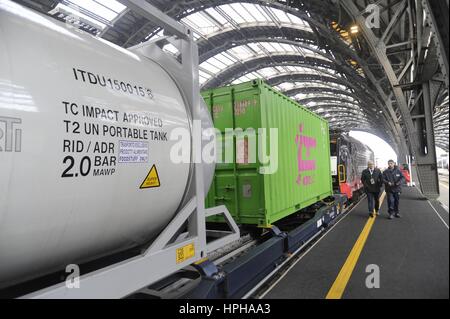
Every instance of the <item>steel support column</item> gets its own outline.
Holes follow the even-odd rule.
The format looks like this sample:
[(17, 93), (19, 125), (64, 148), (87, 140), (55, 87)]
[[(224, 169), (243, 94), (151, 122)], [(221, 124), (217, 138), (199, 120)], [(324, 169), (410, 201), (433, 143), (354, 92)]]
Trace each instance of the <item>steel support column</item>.
[[(435, 149), (432, 116), (433, 106), (438, 92), (429, 75), (433, 69), (433, 50), (426, 49), (428, 37), (428, 28), (424, 27), (422, 15), (424, 14), (420, 1), (416, 2), (417, 7), (412, 7), (414, 2), (409, 2), (410, 7), (407, 11), (416, 25), (409, 30), (412, 41), (411, 59), (414, 72), (409, 72), (407, 69), (401, 72), (403, 79), (400, 81), (390, 61), (386, 51), (386, 42), (376, 36), (373, 30), (366, 25), (366, 20), (361, 11), (355, 4), (353, 0), (344, 0), (340, 2), (346, 10), (358, 25), (373, 55), (377, 59), (387, 78), (396, 101), (410, 149), (416, 165), (419, 184), (423, 194), (431, 199), (439, 197), (438, 179), (436, 165)], [(411, 114), (410, 106), (411, 96), (418, 97), (417, 92), (413, 92), (418, 86), (422, 87), (422, 95), (419, 101), (416, 101), (415, 113)], [(408, 2), (404, 0), (394, 17), (397, 21), (405, 11), (402, 7)], [(389, 33), (396, 21), (389, 21), (387, 30)], [(408, 154), (399, 154), (403, 157)]]

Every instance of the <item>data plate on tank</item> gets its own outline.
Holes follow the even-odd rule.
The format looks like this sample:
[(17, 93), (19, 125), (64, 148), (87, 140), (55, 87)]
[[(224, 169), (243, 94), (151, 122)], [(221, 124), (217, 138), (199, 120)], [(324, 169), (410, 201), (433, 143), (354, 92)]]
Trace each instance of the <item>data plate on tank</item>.
[(195, 247), (193, 243), (192, 243), (177, 249), (176, 252), (176, 264), (181, 263), (195, 256)]

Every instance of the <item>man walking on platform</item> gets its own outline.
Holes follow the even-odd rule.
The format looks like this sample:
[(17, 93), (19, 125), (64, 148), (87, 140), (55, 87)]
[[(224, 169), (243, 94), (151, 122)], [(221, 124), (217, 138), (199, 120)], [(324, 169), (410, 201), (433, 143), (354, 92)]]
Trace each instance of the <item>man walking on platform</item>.
[(369, 216), (373, 218), (374, 210), (377, 215), (379, 215), (379, 200), (380, 192), (383, 182), (382, 174), (380, 170), (374, 167), (374, 163), (370, 160), (368, 163), (368, 168), (363, 171), (361, 176), (361, 180), (364, 186), (364, 189), (367, 195), (368, 202)]
[(405, 179), (405, 178), (400, 170), (395, 164), (394, 160), (388, 160), (388, 168), (383, 173), (383, 181), (385, 184), (385, 189), (387, 194), (388, 207), (389, 219), (393, 219), (394, 213), (396, 218), (400, 218), (399, 209), (399, 198), (401, 191), (401, 186)]

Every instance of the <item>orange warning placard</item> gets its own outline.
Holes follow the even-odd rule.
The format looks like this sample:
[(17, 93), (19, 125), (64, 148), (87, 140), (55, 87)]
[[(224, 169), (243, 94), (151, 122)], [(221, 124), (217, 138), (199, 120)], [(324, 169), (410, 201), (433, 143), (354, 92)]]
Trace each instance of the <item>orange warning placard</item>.
[(156, 167), (156, 165), (153, 165), (146, 177), (142, 183), (140, 187), (140, 189), (159, 187), (160, 187), (160, 181)]

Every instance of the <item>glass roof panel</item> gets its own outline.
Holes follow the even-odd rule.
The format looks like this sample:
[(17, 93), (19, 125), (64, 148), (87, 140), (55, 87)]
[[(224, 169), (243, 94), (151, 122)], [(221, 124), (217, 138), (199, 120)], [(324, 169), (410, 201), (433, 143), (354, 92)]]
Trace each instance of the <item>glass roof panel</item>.
[(290, 82), (285, 82), (275, 87), (277, 88), (281, 91), (284, 91), (292, 89), (295, 87), (295, 84)]
[[(283, 75), (291, 73), (300, 74), (317, 74), (323, 76), (330, 76), (330, 74), (319, 71), (314, 70), (310, 68), (298, 66), (285, 66), (281, 67), (277, 66), (278, 67), (266, 67), (258, 70), (258, 73), (262, 75), (265, 79), (269, 79), (275, 76)], [(335, 85), (332, 83), (322, 83), (321, 85), (325, 86), (329, 84), (330, 85)], [(337, 85), (341, 88), (345, 88), (347, 87)], [(318, 82), (314, 82), (314, 84), (318, 84)]]
[(114, 0), (107, 1), (87, 0), (63, 0), (61, 3), (76, 9), (76, 5), (77, 6), (90, 12), (91, 13), (108, 21), (111, 21), (118, 16), (119, 12), (120, 13), (127, 8), (126, 7)]
[(215, 69), (211, 72), (217, 72), (225, 68), (226, 68), (226, 64), (223, 63), (221, 58), (217, 57), (213, 57), (201, 65), (201, 67), (205, 67), (206, 68), (209, 66), (213, 67)]
[(127, 7), (115, 0), (60, 0), (55, 7), (48, 12), (51, 15), (59, 19), (70, 23), (83, 30), (91, 33), (97, 35), (108, 26), (112, 26), (114, 21)]
[(182, 23), (186, 25), (190, 28), (195, 32), (203, 36), (205, 36), (208, 34), (216, 32), (221, 29), (218, 25), (206, 18), (202, 12), (197, 13), (189, 16), (181, 20)]
[[(290, 14), (277, 9), (250, 3), (233, 3), (231, 4), (221, 5), (213, 8), (209, 8), (204, 11), (197, 12), (189, 15), (182, 19), (181, 22), (185, 23), (195, 31), (204, 36), (207, 36), (220, 30), (229, 27), (235, 27), (247, 23), (257, 22), (261, 23), (264, 22), (273, 24), (284, 23), (291, 24), (295, 27), (312, 32), (312, 30), (308, 23)], [(210, 15), (214, 19), (208, 19), (204, 12)], [(85, 1), (83, 0), (75, 0), (78, 1)]]
[(292, 88), (308, 88), (313, 87), (318, 88), (322, 88), (337, 89), (345, 91), (352, 93), (349, 88), (343, 85), (335, 83), (325, 83), (321, 81), (311, 81), (307, 82), (285, 82), (278, 85), (278, 86), (282, 91), (281, 87), (282, 87), (287, 83), (293, 86)]
[(216, 58), (220, 59), (224, 64), (229, 65), (237, 62), (237, 59), (233, 56), (227, 52), (224, 52), (217, 55), (216, 54)]
[(356, 105), (357, 101), (351, 97), (347, 95), (338, 94), (334, 94), (322, 92), (318, 93), (300, 93), (296, 95), (295, 96), (296, 99), (302, 99), (318, 97), (328, 98), (328, 99), (332, 100), (336, 98), (346, 100), (350, 103), (355, 103)]
[(57, 12), (61, 13), (61, 9), (63, 10), (64, 14), (68, 14), (67, 15), (65, 20), (76, 25), (76, 21), (80, 19), (80, 18), (87, 22), (88, 23), (95, 28), (99, 28), (101, 30), (105, 28), (106, 24), (90, 16), (89, 16), (70, 6), (65, 5), (61, 3), (57, 3), (59, 4), (51, 11), (48, 13)]
[[(254, 55), (267, 55), (268, 53), (273, 54), (293, 54), (298, 55), (299, 53), (298, 47), (293, 45), (276, 42), (255, 42), (251, 43), (247, 43), (247, 44), (235, 47), (226, 51), (230, 53), (235, 56), (239, 59), (245, 60), (249, 58)], [(301, 48), (302, 53), (306, 56), (324, 60), (325, 61), (329, 62), (329, 60), (321, 55), (307, 49)]]
[(310, 29), (309, 24), (298, 17), (293, 15), (289, 15), (289, 17), (292, 21), (293, 24), (295, 24), (306, 27), (308, 29)]
[(201, 33), (200, 27), (197, 25), (195, 19), (189, 18), (191, 19), (184, 19), (180, 21), (186, 26), (194, 31), (194, 32)]
[[(216, 73), (220, 71), (220, 67), (219, 69), (216, 65), (215, 67), (215, 63), (206, 62), (201, 65), (201, 69), (204, 70), (209, 71), (211, 75), (209, 76), (211, 76)], [(216, 63), (218, 62), (216, 61), (215, 61)], [(213, 62), (212, 60), (211, 62)]]
[(241, 6), (251, 13), (253, 19), (259, 22), (263, 22), (269, 20), (270, 18), (264, 15), (264, 13), (260, 10), (260, 6), (256, 6), (252, 4), (246, 3), (242, 3)]
[(289, 19), (287, 14), (284, 12), (280, 10), (273, 10), (271, 7), (270, 9), (277, 18), (280, 21), (284, 23), (291, 23), (290, 19)]
[(94, 1), (103, 5), (104, 6), (109, 8), (117, 13), (119, 13), (123, 12), (126, 8), (126, 6), (119, 2), (115, 0), (94, 0)]
[(242, 3), (238, 3), (237, 5), (239, 14), (247, 21), (249, 21), (256, 20), (251, 9), (249, 11), (245, 6), (244, 7)]
[(240, 24), (251, 21), (249, 17), (247, 17), (247, 21), (240, 13), (241, 10), (242, 12), (242, 8), (236, 3), (234, 3), (229, 5), (223, 6), (221, 6), (221, 10), (222, 8), (236, 23)]
[(252, 51), (250, 50), (244, 45), (245, 46), (240, 46), (233, 48), (228, 51), (230, 53), (234, 56), (240, 60), (246, 60), (254, 55)]
[(259, 73), (265, 77), (270, 77), (280, 72), (275, 68), (271, 67), (267, 67), (269, 68), (265, 68), (258, 70), (258, 74)]
[(205, 10), (205, 11), (209, 14), (216, 20), (221, 24), (224, 25), (228, 23), (226, 19), (219, 13), (213, 8), (209, 8)]
[(209, 20), (204, 16), (203, 12), (199, 12), (201, 13), (194, 15), (189, 19), (185, 19), (191, 21), (197, 26), (202, 29), (214, 28), (216, 26), (215, 23), (210, 20)]

